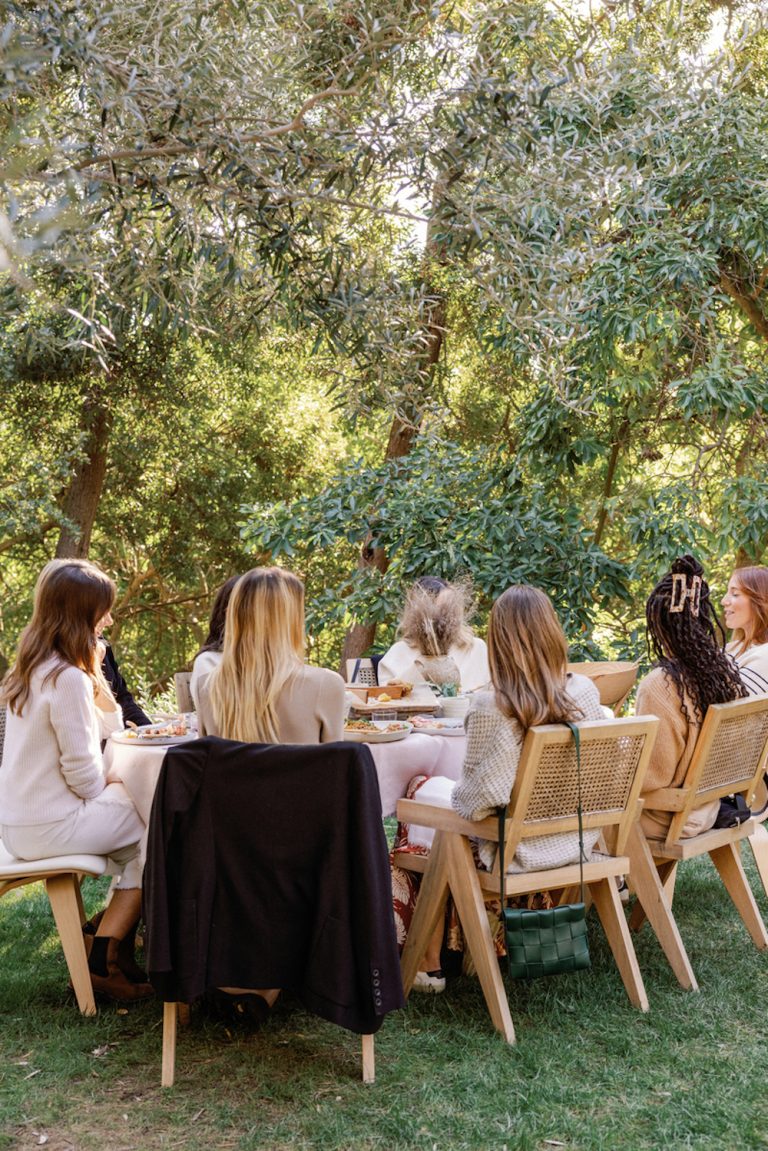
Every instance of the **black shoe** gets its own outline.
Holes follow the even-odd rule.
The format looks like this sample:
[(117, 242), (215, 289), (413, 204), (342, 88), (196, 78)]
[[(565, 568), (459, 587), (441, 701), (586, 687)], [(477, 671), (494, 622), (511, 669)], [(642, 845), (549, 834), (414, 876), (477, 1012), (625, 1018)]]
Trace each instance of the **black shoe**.
[(270, 1008), (264, 997), (255, 992), (232, 994), (217, 988), (212, 988), (205, 993), (203, 1004), (205, 1010), (209, 1017), (225, 1024), (256, 1029), (262, 1026), (269, 1016)]

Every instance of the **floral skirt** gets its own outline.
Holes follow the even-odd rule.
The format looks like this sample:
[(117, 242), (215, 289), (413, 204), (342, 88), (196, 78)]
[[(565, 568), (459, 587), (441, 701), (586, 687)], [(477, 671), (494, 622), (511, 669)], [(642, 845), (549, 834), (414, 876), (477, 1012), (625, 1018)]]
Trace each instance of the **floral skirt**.
[[(398, 945), (401, 951), (405, 943), (415, 910), (422, 874), (394, 865), (394, 852), (423, 856), (429, 856), (429, 849), (409, 842), (409, 829), (407, 824), (398, 823), (392, 852), (390, 858), (394, 914)], [(444, 945), (449, 951), (464, 952), (464, 937), (453, 900), (449, 897), (446, 908)], [(486, 910), (497, 956), (502, 957), (506, 955), (503, 925), (501, 919), (501, 901), (497, 898), (486, 901)], [(548, 891), (524, 896), (517, 900), (509, 900), (507, 905), (533, 909), (547, 909), (555, 905)], [(429, 777), (418, 775), (411, 779), (404, 798), (412, 799)], [(487, 867), (480, 860), (475, 842), (471, 841), (475, 864), (478, 870), (487, 871)], [(470, 973), (471, 965), (465, 956), (464, 973)]]

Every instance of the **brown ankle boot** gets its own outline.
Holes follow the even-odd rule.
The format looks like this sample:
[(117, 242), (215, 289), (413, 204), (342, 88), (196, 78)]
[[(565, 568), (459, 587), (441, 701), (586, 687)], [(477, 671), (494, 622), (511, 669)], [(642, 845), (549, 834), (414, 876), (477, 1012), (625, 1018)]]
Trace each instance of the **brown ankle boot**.
[(94, 936), (88, 961), (92, 985), (95, 993), (118, 1002), (132, 1002), (149, 998), (154, 996), (154, 990), (149, 982), (133, 982), (121, 969), (119, 962), (119, 951), (120, 941), (110, 937)]

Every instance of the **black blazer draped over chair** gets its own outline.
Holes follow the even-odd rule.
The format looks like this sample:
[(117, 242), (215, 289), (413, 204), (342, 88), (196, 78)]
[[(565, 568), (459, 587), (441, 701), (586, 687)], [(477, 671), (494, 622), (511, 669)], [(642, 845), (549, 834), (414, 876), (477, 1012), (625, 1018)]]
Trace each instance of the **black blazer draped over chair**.
[(386, 1013), (404, 1005), (393, 917), (390, 873), (376, 770), (367, 746), (345, 742), (311, 746), (246, 744), (210, 737), (169, 748), (159, 777), (150, 823), (143, 896), (150, 980), (165, 1001), (191, 1002), (212, 986), (281, 987), (296, 991), (307, 1009), (356, 1033), (367, 1034), (378, 1030)]

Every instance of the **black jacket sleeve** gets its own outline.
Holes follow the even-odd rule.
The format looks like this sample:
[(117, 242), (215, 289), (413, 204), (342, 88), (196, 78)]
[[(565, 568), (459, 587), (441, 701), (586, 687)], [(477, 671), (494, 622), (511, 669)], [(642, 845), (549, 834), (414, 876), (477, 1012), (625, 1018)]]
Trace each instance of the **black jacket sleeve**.
[(102, 671), (123, 714), (123, 718), (126, 723), (130, 721), (138, 725), (145, 725), (151, 723), (150, 719), (136, 702), (128, 689), (124, 679), (120, 672), (111, 647), (107, 645), (104, 659), (102, 663)]

